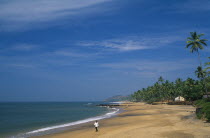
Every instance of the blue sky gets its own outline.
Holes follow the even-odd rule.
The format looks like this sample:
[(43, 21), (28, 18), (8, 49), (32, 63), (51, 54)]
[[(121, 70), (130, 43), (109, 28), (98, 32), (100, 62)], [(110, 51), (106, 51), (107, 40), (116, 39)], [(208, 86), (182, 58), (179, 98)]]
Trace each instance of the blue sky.
[[(204, 0), (201, 1), (191, 0), (116, 0), (33, 0), (0, 0), (0, 7), (0, 91), (0, 101), (79, 101), (100, 100), (117, 94), (127, 95), (137, 90), (152, 84), (161, 76), (171, 81), (175, 80), (178, 77), (185, 79), (189, 77), (195, 78), (194, 71), (199, 64), (196, 53), (191, 54), (188, 49), (185, 49), (186, 39), (191, 31), (196, 31), (199, 33), (205, 33), (205, 38), (210, 40), (210, 33), (209, 29), (210, 25), (210, 0)], [(202, 60), (204, 63), (210, 55), (210, 49), (206, 48), (201, 52)]]

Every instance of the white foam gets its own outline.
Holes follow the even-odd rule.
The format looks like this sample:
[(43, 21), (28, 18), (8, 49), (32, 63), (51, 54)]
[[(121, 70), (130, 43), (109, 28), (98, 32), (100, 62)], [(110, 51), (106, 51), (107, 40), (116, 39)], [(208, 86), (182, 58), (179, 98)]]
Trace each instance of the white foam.
[(99, 120), (103, 119), (108, 118), (116, 114), (119, 110), (120, 109), (112, 108), (112, 109), (116, 110), (115, 111), (108, 113), (105, 114), (105, 115), (93, 117), (92, 118), (88, 118), (86, 119), (73, 122), (60, 125), (49, 127), (39, 129), (32, 131), (26, 133), (26, 135), (28, 135), (32, 134), (46, 131), (55, 129), (60, 128), (67, 127), (71, 126), (85, 123), (97, 120)]
[(112, 103), (117, 104), (121, 104), (126, 103), (124, 101), (120, 101), (118, 102), (109, 102)]

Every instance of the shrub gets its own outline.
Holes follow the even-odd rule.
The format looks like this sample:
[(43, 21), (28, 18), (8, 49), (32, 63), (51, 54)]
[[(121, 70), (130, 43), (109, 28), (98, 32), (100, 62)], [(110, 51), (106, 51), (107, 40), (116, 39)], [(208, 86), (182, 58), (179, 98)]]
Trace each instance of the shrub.
[(207, 103), (207, 99), (200, 99), (202, 100), (197, 100), (195, 103), (195, 105), (199, 107), (203, 107), (204, 104)]
[(208, 123), (210, 120), (210, 103), (209, 99), (200, 99), (202, 100), (197, 100), (195, 103), (196, 106), (198, 107), (196, 113), (197, 117), (200, 119), (204, 118), (207, 119)]
[(208, 121), (210, 121), (210, 102), (206, 102), (208, 103), (203, 104), (202, 108), (202, 112), (204, 116), (207, 120)]
[(203, 117), (203, 115), (201, 111), (199, 112), (197, 112), (196, 115), (198, 119), (204, 118)]

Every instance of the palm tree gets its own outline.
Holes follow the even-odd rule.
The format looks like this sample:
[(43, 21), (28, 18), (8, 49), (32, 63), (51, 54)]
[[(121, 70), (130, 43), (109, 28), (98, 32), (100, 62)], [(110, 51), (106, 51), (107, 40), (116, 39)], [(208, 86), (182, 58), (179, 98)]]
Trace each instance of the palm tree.
[(202, 67), (200, 66), (198, 66), (196, 71), (195, 72), (196, 75), (198, 79), (199, 77), (202, 81), (205, 77), (206, 75), (206, 73), (203, 69), (202, 71)]
[(165, 81), (164, 80), (162, 76), (161, 75), (158, 79), (158, 83), (161, 84)]
[(191, 53), (196, 52), (198, 53), (199, 63), (200, 61), (200, 65), (202, 68), (202, 65), (200, 57), (199, 48), (200, 50), (204, 49), (203, 45), (207, 46), (206, 42), (204, 42), (208, 40), (206, 39), (201, 39), (199, 38), (205, 34), (198, 34), (195, 32), (190, 32), (191, 35), (192, 36), (187, 38), (187, 43), (186, 48), (189, 48), (190, 46), (190, 51)]
[(198, 66), (196, 71), (195, 72), (195, 73), (198, 79), (199, 77), (201, 80), (201, 82), (203, 82), (204, 87), (207, 94), (207, 90), (205, 78), (207, 73), (203, 70), (201, 66)]
[(183, 92), (183, 84), (184, 84), (181, 78), (177, 78), (175, 82), (175, 86), (177, 93), (176, 91), (177, 96), (181, 96)]
[(184, 93), (184, 97), (191, 101), (192, 99), (191, 98), (193, 91), (193, 89), (195, 85), (195, 80), (191, 79), (193, 78), (188, 78), (185, 82), (185, 88)]

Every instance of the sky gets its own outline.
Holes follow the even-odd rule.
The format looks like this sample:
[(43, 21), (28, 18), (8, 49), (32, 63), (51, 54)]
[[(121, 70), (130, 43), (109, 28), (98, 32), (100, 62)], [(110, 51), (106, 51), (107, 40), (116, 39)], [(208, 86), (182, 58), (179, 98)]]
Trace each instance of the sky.
[[(194, 0), (118, 0), (9, 0), (0, 0), (0, 101), (99, 101), (114, 95), (128, 95), (140, 89), (153, 84), (161, 76), (165, 79), (173, 81), (177, 78), (181, 78), (184, 80), (189, 77), (196, 78), (194, 72), (199, 64), (198, 58), (196, 53), (190, 53), (189, 49), (185, 49), (186, 43), (186, 38), (190, 36), (190, 32), (195, 31), (206, 35), (202, 37), (210, 40), (210, 0), (204, 0), (200, 1)], [(207, 62), (210, 55), (210, 48), (206, 47), (201, 52), (201, 58), (203, 63)]]

